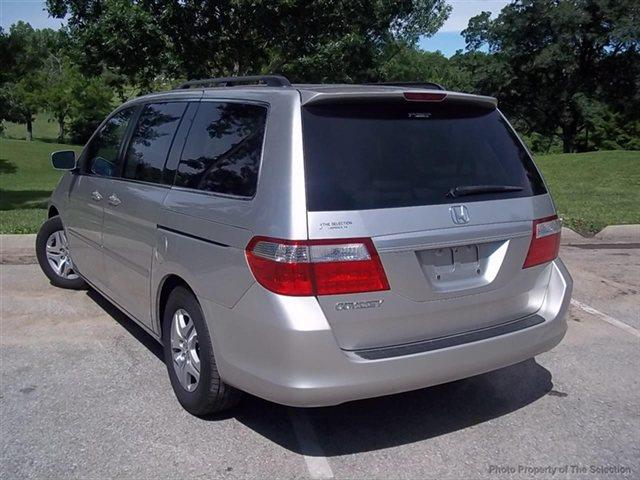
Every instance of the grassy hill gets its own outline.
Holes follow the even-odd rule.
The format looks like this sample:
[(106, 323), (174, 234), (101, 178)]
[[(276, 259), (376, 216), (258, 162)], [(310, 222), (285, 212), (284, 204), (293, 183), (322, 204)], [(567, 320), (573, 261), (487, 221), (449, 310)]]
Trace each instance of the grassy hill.
[[(564, 217), (567, 225), (583, 234), (593, 234), (609, 224), (640, 223), (640, 151), (605, 151), (576, 154), (567, 154), (540, 156), (536, 158), (557, 204), (560, 214)], [(45, 207), (51, 191), (62, 174), (51, 167), (49, 156), (52, 151), (72, 148), (79, 152), (81, 147), (36, 141), (32, 142), (0, 138), (0, 233), (35, 233), (46, 216)]]
[(606, 226), (614, 224), (640, 224), (640, 151), (602, 151), (576, 154), (563, 154), (539, 156), (534, 159), (541, 170), (556, 203), (560, 216), (564, 217), (566, 225), (579, 232), (587, 235), (596, 233)]

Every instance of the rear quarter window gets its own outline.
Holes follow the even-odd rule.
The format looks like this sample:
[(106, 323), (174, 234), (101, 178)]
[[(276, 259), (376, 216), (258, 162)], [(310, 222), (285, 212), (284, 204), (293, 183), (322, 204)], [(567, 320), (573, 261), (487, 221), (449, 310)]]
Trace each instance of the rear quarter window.
[(267, 107), (261, 105), (230, 102), (201, 102), (188, 135), (181, 157), (176, 176), (175, 185), (210, 192), (251, 198), (255, 193), (264, 138), (267, 113)]
[[(524, 197), (546, 193), (543, 182), (529, 155), (498, 111), (444, 104), (410, 103), (393, 104), (330, 104), (302, 108), (307, 206), (309, 211), (357, 210), (401, 207)], [(451, 188), (476, 185), (505, 185), (521, 187), (519, 191), (485, 193), (454, 199), (447, 195)]]

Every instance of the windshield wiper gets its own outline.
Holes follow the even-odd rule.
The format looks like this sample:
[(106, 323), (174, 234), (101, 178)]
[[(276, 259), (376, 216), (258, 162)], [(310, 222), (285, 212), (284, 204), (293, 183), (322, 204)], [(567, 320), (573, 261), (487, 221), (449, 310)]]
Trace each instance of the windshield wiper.
[(488, 193), (511, 192), (519, 191), (523, 190), (523, 187), (511, 185), (470, 185), (468, 186), (459, 186), (453, 187), (445, 194), (449, 197), (456, 197), (480, 194)]

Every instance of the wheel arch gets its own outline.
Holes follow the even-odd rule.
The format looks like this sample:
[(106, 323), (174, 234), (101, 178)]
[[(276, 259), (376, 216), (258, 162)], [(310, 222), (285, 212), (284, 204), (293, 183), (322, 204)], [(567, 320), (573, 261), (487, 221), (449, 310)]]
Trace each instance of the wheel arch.
[(178, 286), (183, 286), (193, 294), (197, 298), (193, 289), (186, 280), (184, 280), (181, 276), (171, 273), (173, 274), (167, 274), (162, 280), (159, 285), (156, 297), (156, 305), (155, 310), (157, 315), (160, 337), (161, 341), (163, 337), (163, 319), (165, 311), (165, 308), (169, 294)]
[(55, 216), (59, 216), (59, 212), (56, 206), (54, 205), (50, 205), (48, 209), (48, 214), (47, 218), (49, 219), (55, 217)]

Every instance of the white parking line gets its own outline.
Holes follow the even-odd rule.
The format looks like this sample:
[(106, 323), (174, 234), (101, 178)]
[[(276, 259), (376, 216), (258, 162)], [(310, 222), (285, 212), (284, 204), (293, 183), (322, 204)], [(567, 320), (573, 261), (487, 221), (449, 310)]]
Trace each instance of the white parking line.
[(640, 331), (633, 327), (606, 314), (594, 308), (575, 299), (571, 299), (571, 304), (578, 308), (579, 308), (586, 312), (599, 317), (606, 322), (629, 333), (635, 337), (640, 338)]
[(307, 454), (302, 454), (305, 461), (310, 477), (315, 480), (326, 479), (333, 479), (334, 475), (320, 444), (306, 413), (302, 409), (290, 408), (289, 412), (293, 427), (301, 450)]

